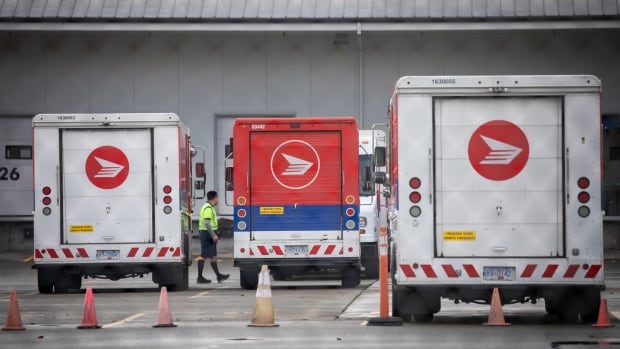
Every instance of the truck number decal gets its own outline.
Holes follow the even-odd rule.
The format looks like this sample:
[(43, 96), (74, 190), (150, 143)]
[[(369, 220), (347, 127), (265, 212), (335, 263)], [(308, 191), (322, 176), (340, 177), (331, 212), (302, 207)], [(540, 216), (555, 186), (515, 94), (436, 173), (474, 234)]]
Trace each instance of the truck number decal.
[(435, 79), (432, 79), (433, 86), (434, 85), (452, 85), (456, 84), (456, 79), (452, 78), (439, 78)]
[(9, 170), (9, 168), (5, 167), (0, 167), (0, 180), (10, 180), (15, 181), (19, 180), (20, 176), (18, 169), (15, 167)]

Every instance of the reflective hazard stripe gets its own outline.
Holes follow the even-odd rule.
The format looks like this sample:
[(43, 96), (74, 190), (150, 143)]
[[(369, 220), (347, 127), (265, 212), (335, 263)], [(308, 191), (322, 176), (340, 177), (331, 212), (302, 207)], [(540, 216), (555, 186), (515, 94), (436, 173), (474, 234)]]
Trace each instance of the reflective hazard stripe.
[[(44, 259), (75, 259), (79, 258), (84, 259), (90, 258), (87, 248), (81, 247), (75, 248), (67, 247), (56, 249), (52, 248), (36, 249), (34, 251), (34, 257), (39, 260)], [(182, 256), (182, 251), (180, 246), (168, 246), (159, 248), (157, 254), (154, 254), (155, 248), (154, 246), (145, 247), (141, 254), (141, 247), (131, 247), (125, 257), (129, 259), (136, 258), (151, 258), (178, 257)]]
[(546, 267), (544, 272), (542, 276), (544, 278), (549, 278), (553, 277), (556, 270), (557, 270), (558, 266), (557, 264), (551, 264)]
[(475, 267), (476, 266), (474, 266), (470, 264), (464, 264), (463, 266), (468, 276), (472, 278), (478, 278), (480, 277)]
[[(520, 279), (531, 279), (535, 278), (548, 279), (554, 278), (573, 279), (591, 279), (596, 278), (602, 268), (602, 264), (569, 264), (565, 268), (556, 263), (550, 264), (527, 264), (518, 275)], [(399, 267), (404, 277), (409, 278), (422, 278), (433, 279), (444, 278), (481, 279), (481, 275), (474, 264), (441, 264), (439, 267), (432, 264), (423, 264), (413, 263), (411, 264), (400, 264)], [(580, 272), (581, 266), (586, 272)], [(415, 273), (418, 269), (421, 273)], [(464, 269), (464, 273), (460, 272)]]
[(273, 250), (276, 254), (277, 255), (281, 256), (285, 254), (284, 253), (280, 246), (276, 246), (278, 245), (274, 246), (273, 245)]
[(135, 257), (139, 249), (138, 247), (135, 247), (131, 248), (127, 256), (128, 257), (130, 258)]
[[(258, 255), (263, 256), (278, 256), (282, 257), (285, 256), (285, 249), (284, 245), (257, 245), (249, 248), (249, 255), (252, 256)], [(309, 246), (308, 256), (325, 256), (344, 255), (344, 246), (337, 250), (337, 244), (332, 244), (324, 245), (316, 244)]]
[(326, 250), (325, 253), (325, 255), (331, 255), (333, 252), (336, 246), (334, 245), (329, 245)]
[(142, 255), (142, 257), (149, 257), (153, 251), (155, 249), (152, 247), (147, 247)]
[(602, 267), (602, 265), (594, 264), (595, 265), (591, 265), (587, 272), (585, 276), (585, 278), (595, 278), (598, 273)]

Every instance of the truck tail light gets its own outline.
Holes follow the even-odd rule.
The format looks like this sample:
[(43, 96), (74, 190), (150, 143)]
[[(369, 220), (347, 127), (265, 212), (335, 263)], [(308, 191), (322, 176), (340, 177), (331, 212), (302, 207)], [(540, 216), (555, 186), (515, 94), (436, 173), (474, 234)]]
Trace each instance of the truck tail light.
[(590, 182), (588, 178), (584, 177), (580, 177), (582, 178), (579, 178), (577, 183), (579, 188), (581, 189), (585, 189), (589, 187)]
[(590, 209), (586, 204), (590, 201), (591, 197), (588, 191), (586, 191), (590, 184), (589, 178), (585, 177), (580, 177), (577, 181), (577, 186), (583, 190), (577, 194), (577, 199), (582, 205), (578, 208), (578, 212), (577, 212), (580, 217), (588, 217), (590, 214)]
[(344, 213), (346, 221), (345, 220), (344, 225), (348, 230), (352, 230), (357, 228), (359, 233), (359, 217), (357, 217), (359, 207), (356, 206), (356, 197), (353, 195), (347, 195), (345, 198), (345, 203), (348, 205), (355, 205), (354, 207), (350, 207), (346, 208)]
[(590, 200), (590, 196), (588, 192), (583, 191), (578, 194), (578, 201), (581, 203), (586, 203)]
[(47, 216), (51, 214), (51, 207), (48, 206), (53, 202), (49, 195), (50, 195), (52, 191), (51, 187), (47, 186), (46, 186), (42, 188), (42, 193), (44, 196), (42, 200), (42, 202), (44, 206), (42, 210), (42, 213)]
[(237, 199), (237, 206), (235, 208), (236, 215), (234, 219), (236, 225), (235, 230), (244, 231), (248, 228), (248, 224), (246, 220), (246, 216), (248, 219), (248, 211), (243, 207), (237, 207), (240, 206), (244, 206), (248, 203), (246, 197), (240, 196)]
[[(164, 195), (163, 200), (164, 204), (169, 205), (172, 203), (172, 196), (170, 195), (172, 191), (172, 187), (169, 185), (164, 185), (162, 189), (163, 193), (167, 195)], [(165, 206), (163, 210), (165, 214), (169, 214), (172, 212), (172, 208), (169, 206)]]
[(411, 202), (414, 203), (418, 203), (421, 199), (421, 194), (419, 192), (415, 191), (413, 193), (412, 191), (409, 197)]
[[(417, 189), (421, 188), (422, 183), (419, 177), (412, 177), (409, 181), (409, 186), (415, 190), (411, 192), (409, 196), (410, 201), (414, 204), (420, 203), (422, 197), (420, 192)], [(415, 205), (410, 208), (409, 212), (412, 217), (417, 217), (421, 215), (421, 207)]]

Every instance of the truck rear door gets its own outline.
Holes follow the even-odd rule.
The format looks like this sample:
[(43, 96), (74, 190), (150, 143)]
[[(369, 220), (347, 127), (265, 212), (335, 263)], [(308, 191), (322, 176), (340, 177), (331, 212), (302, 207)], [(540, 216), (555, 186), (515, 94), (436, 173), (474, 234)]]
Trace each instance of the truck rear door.
[(435, 98), (434, 103), (436, 218), (436, 255), (447, 257), (541, 257), (560, 256), (564, 254), (563, 183), (563, 130), (562, 99), (558, 97), (527, 97), (481, 98)]
[(297, 132), (250, 132), (250, 171), (249, 175), (251, 211), (250, 223), (252, 240), (330, 240), (342, 238), (342, 162), (341, 135), (339, 131), (328, 131), (314, 132), (301, 131)]
[(62, 131), (61, 162), (61, 176), (63, 196), (63, 221), (64, 243), (74, 244), (87, 243), (136, 243), (153, 241), (152, 157), (152, 137), (150, 129), (130, 129), (108, 130), (82, 129), (67, 129)]

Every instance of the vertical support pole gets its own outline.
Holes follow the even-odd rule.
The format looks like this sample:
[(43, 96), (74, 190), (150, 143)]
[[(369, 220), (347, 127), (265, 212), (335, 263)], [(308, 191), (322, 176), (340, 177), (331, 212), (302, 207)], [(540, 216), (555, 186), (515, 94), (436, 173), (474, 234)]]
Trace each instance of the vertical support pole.
[(366, 325), (373, 326), (400, 326), (403, 322), (400, 317), (389, 317), (389, 300), (388, 277), (388, 246), (387, 229), (384, 225), (380, 227), (379, 242), (379, 283), (380, 297), (379, 312), (380, 316), (378, 317), (369, 319)]
[(387, 233), (387, 229), (384, 225), (380, 227), (379, 244), (379, 267), (380, 295), (380, 317), (384, 318), (389, 316), (388, 279), (388, 267), (387, 252), (388, 248)]

